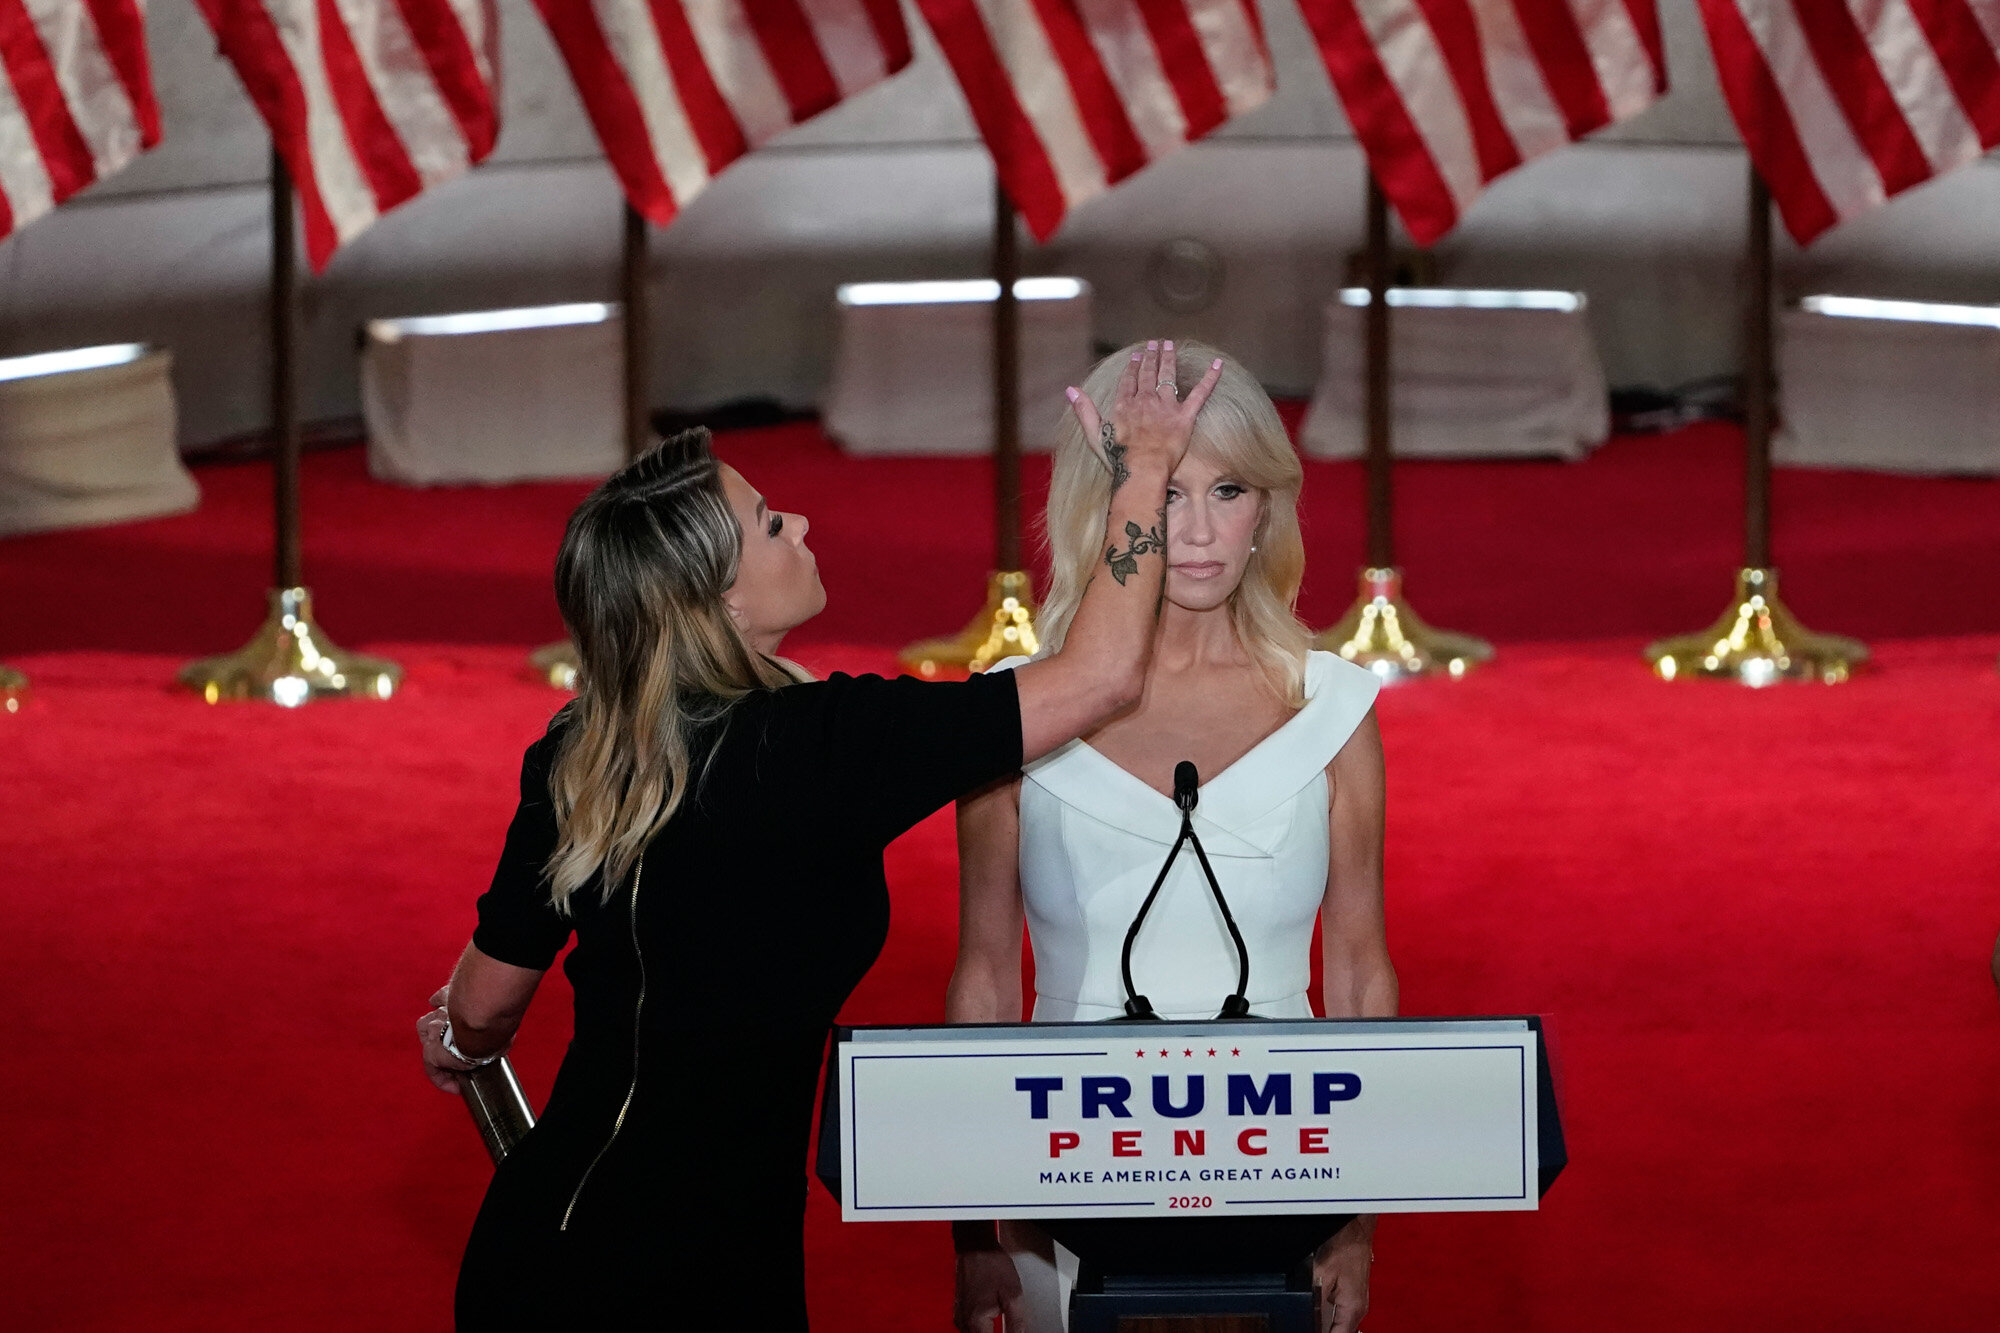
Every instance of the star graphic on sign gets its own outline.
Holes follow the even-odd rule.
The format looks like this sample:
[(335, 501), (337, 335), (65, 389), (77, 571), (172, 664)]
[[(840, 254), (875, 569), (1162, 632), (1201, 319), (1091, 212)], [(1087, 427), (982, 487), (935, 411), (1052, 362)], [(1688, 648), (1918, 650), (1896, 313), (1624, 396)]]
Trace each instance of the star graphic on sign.
[(1240, 1056), (1240, 1049), (1232, 1048), (1231, 1052), (1232, 1056)]
[(1215, 1056), (1217, 1053), (1213, 1047), (1207, 1050), (1207, 1055), (1211, 1057)]
[(1188, 1050), (1184, 1050), (1184, 1057), (1190, 1057), (1193, 1055), (1193, 1051), (1190, 1049), (1186, 1049)]
[(1145, 1056), (1145, 1050), (1139, 1050), (1135, 1051), (1135, 1055), (1141, 1058)]
[(1162, 1057), (1166, 1057), (1169, 1055), (1169, 1051), (1163, 1049), (1158, 1053)]

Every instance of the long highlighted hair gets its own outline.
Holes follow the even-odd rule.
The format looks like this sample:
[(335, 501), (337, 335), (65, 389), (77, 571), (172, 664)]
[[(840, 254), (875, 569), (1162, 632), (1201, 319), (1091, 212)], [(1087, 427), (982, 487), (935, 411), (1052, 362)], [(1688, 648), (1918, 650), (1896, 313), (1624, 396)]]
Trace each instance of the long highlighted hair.
[(752, 650), (730, 616), (723, 597), (737, 577), (744, 535), (727, 499), (708, 431), (699, 428), (678, 433), (607, 479), (571, 515), (555, 566), (556, 597), (581, 661), (576, 698), (563, 711), (568, 719), (549, 779), (560, 836), (546, 868), (558, 912), (569, 913), (572, 895), (601, 873), (601, 896), (607, 901), (687, 795), (699, 737), (745, 695), (799, 679), (786, 665)]
[[(1304, 573), (1304, 548), (1296, 509), (1304, 472), (1268, 394), (1240, 364), (1204, 343), (1177, 343), (1177, 385), (1184, 398), (1219, 356), (1224, 364), (1218, 384), (1197, 415), (1189, 451), (1262, 495), (1253, 553), (1227, 606), (1237, 639), (1277, 696), (1293, 708), (1303, 705), (1305, 663), (1312, 636), (1294, 611)], [(1098, 441), (1088, 439), (1073, 414), (1066, 414), (1055, 452), (1042, 538), (1051, 564), (1051, 584), (1038, 627), (1048, 652), (1059, 650), (1090, 578), (1102, 564), (1112, 477)], [(1080, 386), (1107, 421), (1117, 384), (1138, 344), (1106, 356)]]

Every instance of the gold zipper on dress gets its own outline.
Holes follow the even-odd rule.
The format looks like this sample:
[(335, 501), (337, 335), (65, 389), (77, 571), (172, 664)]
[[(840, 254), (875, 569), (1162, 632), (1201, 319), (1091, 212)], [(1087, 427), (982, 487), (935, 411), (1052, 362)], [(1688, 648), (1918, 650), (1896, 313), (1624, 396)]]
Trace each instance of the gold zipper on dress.
[(636, 1093), (640, 1048), (640, 1027), (646, 991), (646, 976), (637, 927), (638, 898), (643, 869), (643, 857), (635, 867), (630, 910), (630, 928), (639, 974), (638, 993), (634, 1010), (633, 1056), (631, 1080), (609, 1136), (587, 1167), (572, 1195), (558, 1230), (566, 1231), (571, 1216), (584, 1188), (596, 1166), (612, 1145), (622, 1128)]

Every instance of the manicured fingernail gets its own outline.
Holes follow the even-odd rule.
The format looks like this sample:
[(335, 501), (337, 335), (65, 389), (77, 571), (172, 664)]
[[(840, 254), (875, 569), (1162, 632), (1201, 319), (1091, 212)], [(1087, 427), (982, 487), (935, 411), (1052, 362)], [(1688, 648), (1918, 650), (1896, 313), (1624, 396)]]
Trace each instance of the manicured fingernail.
[(1147, 344), (1147, 350), (1159, 350), (1159, 343), (1155, 340), (1149, 340)]
[(1172, 350), (1174, 346), (1173, 340), (1164, 340), (1162, 346), (1164, 350)]
[(1142, 352), (1135, 350), (1132, 355), (1131, 360), (1138, 361), (1142, 359)]
[(1220, 369), (1223, 365), (1222, 359), (1218, 358), (1211, 362), (1211, 369)]
[(1080, 396), (1079, 390), (1073, 387), (1066, 387), (1064, 391), (1067, 399), (1074, 403)]

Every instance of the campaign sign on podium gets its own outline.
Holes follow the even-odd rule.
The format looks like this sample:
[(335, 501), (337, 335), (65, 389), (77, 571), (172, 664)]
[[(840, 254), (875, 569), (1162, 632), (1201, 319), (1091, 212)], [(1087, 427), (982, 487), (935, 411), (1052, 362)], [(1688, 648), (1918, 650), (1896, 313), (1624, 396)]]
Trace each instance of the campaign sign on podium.
[(839, 1192), (845, 1220), (1114, 1218), (1534, 1209), (1561, 1156), (1559, 1128), (1541, 1125), (1543, 1104), (1554, 1108), (1535, 1019), (1300, 1021), (1109, 1023), (854, 1029), (837, 1040), (822, 1133), (822, 1176), (837, 1155)]

